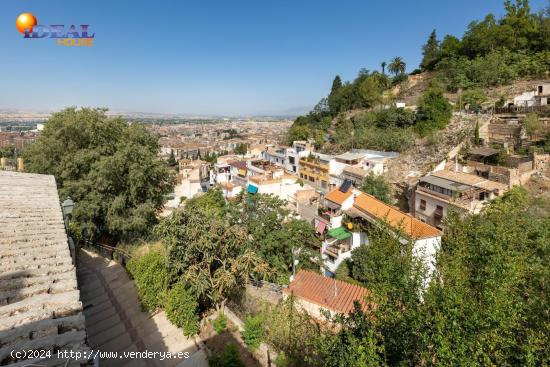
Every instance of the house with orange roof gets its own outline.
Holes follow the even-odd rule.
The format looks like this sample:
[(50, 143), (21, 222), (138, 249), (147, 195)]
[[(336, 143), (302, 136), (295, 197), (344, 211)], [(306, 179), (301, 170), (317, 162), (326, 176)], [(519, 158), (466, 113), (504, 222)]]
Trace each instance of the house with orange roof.
[(361, 308), (365, 311), (372, 309), (372, 304), (368, 302), (367, 298), (370, 293), (367, 289), (361, 286), (330, 278), (325, 277), (320, 274), (310, 271), (301, 270), (287, 287), (282, 291), (285, 297), (292, 295), (295, 297), (298, 305), (312, 316), (320, 320), (324, 319), (321, 309), (333, 314), (348, 314), (354, 310), (354, 301), (359, 302)]
[(355, 189), (349, 185), (344, 184), (339, 188), (329, 193), (325, 198), (326, 215), (330, 217), (330, 224), (326, 228), (321, 252), (324, 260), (325, 272), (326, 276), (333, 276), (342, 262), (352, 257), (352, 251), (356, 248), (369, 244), (369, 229), (384, 222), (399, 236), (403, 242), (409, 240), (414, 242), (414, 253), (423, 258), (428, 266), (433, 269), (435, 254), (440, 244), (442, 232), (438, 229), (417, 219), (413, 216), (381, 201), (370, 195)]

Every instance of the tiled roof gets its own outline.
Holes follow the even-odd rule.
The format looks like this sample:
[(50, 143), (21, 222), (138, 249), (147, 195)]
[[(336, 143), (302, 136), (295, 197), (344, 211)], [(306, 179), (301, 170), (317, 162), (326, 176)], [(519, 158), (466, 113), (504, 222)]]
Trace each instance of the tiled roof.
[(325, 199), (337, 204), (342, 205), (342, 203), (352, 195), (352, 188), (350, 187), (347, 192), (344, 193), (338, 189), (332, 191), (325, 196)]
[(441, 236), (441, 232), (436, 228), (421, 221), (411, 216), (410, 214), (404, 213), (393, 207), (377, 199), (371, 195), (362, 193), (355, 198), (354, 207), (370, 217), (375, 219), (387, 221), (388, 224), (397, 229), (399, 229), (414, 239), (420, 239)]
[(488, 190), (508, 191), (508, 186), (504, 184), (497, 182), (491, 181), (479, 176), (462, 172), (457, 172), (445, 170), (433, 172), (431, 175), (437, 177), (445, 179), (451, 181), (472, 186), (482, 188)]
[(315, 304), (323, 308), (339, 313), (350, 313), (354, 308), (354, 300), (359, 301), (364, 311), (369, 308), (369, 304), (365, 301), (365, 297), (370, 293), (366, 288), (331, 278), (325, 277), (311, 271), (306, 271), (302, 270), (297, 274), (295, 278), (284, 291), (286, 294), (292, 294), (296, 297)]

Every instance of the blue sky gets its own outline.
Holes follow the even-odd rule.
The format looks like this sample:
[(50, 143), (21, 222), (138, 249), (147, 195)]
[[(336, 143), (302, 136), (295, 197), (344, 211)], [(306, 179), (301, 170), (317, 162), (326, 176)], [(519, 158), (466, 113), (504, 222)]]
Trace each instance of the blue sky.
[[(379, 69), (380, 62), (401, 55), (411, 70), (417, 67), (421, 57), (421, 47), (434, 27), (440, 37), (447, 33), (461, 35), (470, 21), (481, 18), (490, 11), (501, 16), (503, 0), (460, 0), (456, 1), (424, 0), (408, 1), (338, 0), (219, 0), (150, 1), (130, 0), (0, 0), (0, 108), (55, 110), (68, 106), (102, 106), (111, 110), (212, 115), (291, 114), (309, 109), (328, 92), (334, 75), (339, 74), (346, 80), (354, 78), (360, 68)], [(95, 47), (61, 47), (50, 39), (23, 39), (15, 28), (15, 19), (21, 12), (32, 12), (41, 24), (90, 24), (90, 30), (96, 32)], [(531, 0), (531, 7), (538, 10), (546, 5), (547, 0)]]

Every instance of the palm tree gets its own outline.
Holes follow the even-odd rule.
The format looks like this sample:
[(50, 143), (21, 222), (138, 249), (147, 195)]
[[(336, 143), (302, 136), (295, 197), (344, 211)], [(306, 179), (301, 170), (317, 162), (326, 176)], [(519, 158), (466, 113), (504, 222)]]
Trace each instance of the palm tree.
[(387, 64), (384, 60), (381, 64), (382, 72), (383, 75), (385, 75), (385, 68)]
[(391, 60), (391, 62), (388, 66), (388, 70), (396, 76), (400, 74), (404, 74), (406, 69), (406, 64), (402, 58), (400, 57), (396, 57)]

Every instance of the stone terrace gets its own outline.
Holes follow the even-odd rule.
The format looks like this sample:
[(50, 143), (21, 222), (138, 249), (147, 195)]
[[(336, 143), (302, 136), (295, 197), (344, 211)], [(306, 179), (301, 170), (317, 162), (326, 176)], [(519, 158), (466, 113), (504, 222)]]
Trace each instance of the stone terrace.
[[(53, 365), (62, 365), (66, 362), (56, 358), (55, 350), (87, 351), (85, 324), (75, 270), (68, 245), (54, 176), (0, 171), (0, 365), (10, 364), (23, 366), (32, 363), (48, 366)], [(52, 351), (52, 358), (38, 359), (17, 359), (9, 355), (14, 350), (41, 350)], [(85, 364), (86, 360), (78, 361), (72, 360), (69, 365)]]

